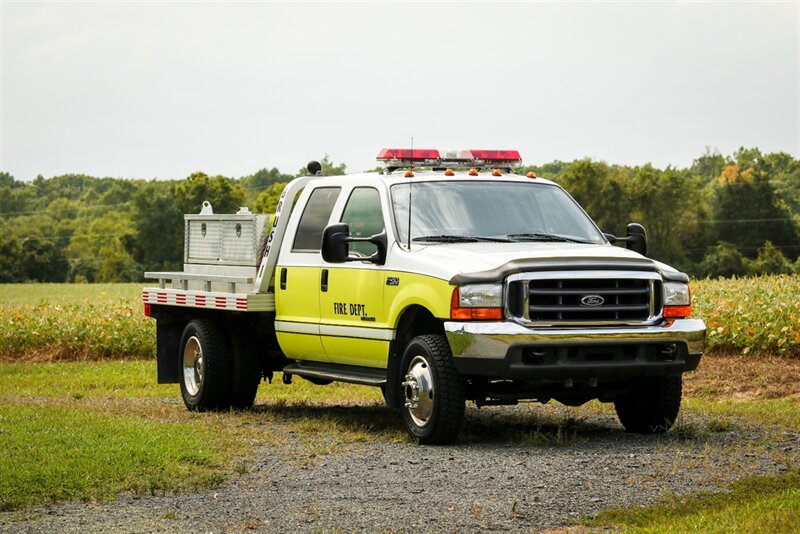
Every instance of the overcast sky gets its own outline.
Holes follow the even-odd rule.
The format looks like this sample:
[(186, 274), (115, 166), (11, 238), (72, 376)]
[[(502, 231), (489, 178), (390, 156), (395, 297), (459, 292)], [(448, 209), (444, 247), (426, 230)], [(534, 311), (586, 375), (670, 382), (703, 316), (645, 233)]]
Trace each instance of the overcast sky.
[(0, 105), (0, 169), (22, 179), (70, 173), (137, 178), (182, 178), (195, 171), (239, 177), (268, 166), (291, 173), (326, 154), (355, 172), (371, 167), (380, 148), (414, 146), (422, 148), (517, 148), (527, 164), (588, 157), (616, 163), (688, 166), (709, 145), (728, 155), (742, 145), (800, 155), (800, 10), (798, 2), (599, 2), (431, 3), (114, 2), (23, 3), (0, 0)]

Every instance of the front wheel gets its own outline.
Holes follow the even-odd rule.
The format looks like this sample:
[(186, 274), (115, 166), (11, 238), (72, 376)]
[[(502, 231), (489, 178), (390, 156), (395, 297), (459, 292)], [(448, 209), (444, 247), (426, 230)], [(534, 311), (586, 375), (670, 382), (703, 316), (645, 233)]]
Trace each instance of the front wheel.
[(227, 348), (225, 335), (214, 322), (203, 319), (191, 321), (184, 330), (180, 346), (181, 384), (182, 397), (187, 408), (194, 411), (226, 409), (230, 406), (231, 374), (230, 366), (226, 356)]
[(401, 362), (402, 378), (401, 389), (403, 393), (404, 406), (402, 412), (406, 428), (413, 438), (421, 444), (445, 444), (453, 442), (458, 434), (463, 420), (465, 407), (465, 381), (454, 365), (450, 348), (445, 337), (440, 335), (424, 335), (413, 338), (406, 348)]
[(627, 431), (646, 434), (659, 434), (668, 431), (676, 420), (680, 408), (682, 393), (682, 377), (678, 375), (665, 377), (642, 379), (628, 392), (615, 400), (615, 407), (619, 419)]

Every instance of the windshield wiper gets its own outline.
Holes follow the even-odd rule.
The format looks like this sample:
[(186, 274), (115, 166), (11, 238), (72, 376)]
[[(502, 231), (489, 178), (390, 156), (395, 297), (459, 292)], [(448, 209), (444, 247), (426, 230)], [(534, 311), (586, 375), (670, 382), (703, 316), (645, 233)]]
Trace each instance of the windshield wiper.
[(435, 235), (414, 237), (412, 241), (423, 241), (447, 243), (460, 243), (483, 242), (510, 242), (510, 239), (478, 236), (456, 235), (448, 235)]
[(563, 242), (581, 243), (586, 244), (591, 244), (591, 241), (581, 240), (557, 234), (541, 233), (517, 233), (515, 234), (508, 234), (508, 238), (518, 241), (540, 241)]

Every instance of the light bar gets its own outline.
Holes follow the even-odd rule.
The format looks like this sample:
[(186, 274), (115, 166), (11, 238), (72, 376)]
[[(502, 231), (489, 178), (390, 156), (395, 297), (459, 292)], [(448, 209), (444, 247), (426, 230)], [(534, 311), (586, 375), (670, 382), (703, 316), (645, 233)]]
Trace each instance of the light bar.
[(521, 165), (522, 160), (518, 150), (480, 150), (476, 149), (464, 150), (413, 149), (391, 148), (384, 148), (379, 153), (376, 159), (387, 166), (396, 168), (416, 166), (437, 167), (485, 167), (489, 166), (508, 167), (516, 167)]

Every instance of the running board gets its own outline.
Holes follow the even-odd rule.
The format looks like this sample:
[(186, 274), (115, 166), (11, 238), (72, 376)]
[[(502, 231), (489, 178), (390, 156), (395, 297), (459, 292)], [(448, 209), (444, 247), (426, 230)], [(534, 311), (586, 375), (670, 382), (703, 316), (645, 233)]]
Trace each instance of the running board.
[(283, 369), (284, 373), (312, 379), (316, 379), (336, 381), (371, 386), (384, 386), (386, 383), (386, 370), (374, 368), (331, 364), (315, 362), (299, 362), (287, 365)]

